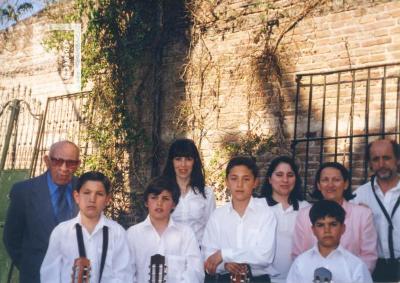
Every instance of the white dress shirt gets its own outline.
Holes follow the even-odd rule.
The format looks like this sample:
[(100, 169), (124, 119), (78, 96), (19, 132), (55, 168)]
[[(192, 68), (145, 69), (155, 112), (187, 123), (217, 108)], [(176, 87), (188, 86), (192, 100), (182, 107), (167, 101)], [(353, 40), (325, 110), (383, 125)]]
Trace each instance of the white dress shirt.
[[(299, 210), (294, 210), (292, 205), (285, 210), (284, 210), (282, 205), (283, 204), (279, 203), (273, 206), (270, 206), (276, 217), (277, 221), (277, 226), (276, 249), (275, 256), (272, 265), (273, 268), (278, 274), (271, 276), (271, 282), (285, 282), (287, 274), (292, 263), (292, 258), (291, 254), (293, 233), (297, 215)], [(303, 201), (299, 201), (299, 209), (310, 206), (309, 202)]]
[(223, 274), (228, 272), (224, 268), (224, 264), (228, 262), (245, 263), (249, 264), (253, 275), (256, 276), (268, 274), (268, 268), (272, 262), (275, 252), (276, 228), (276, 219), (274, 214), (267, 204), (265, 199), (259, 199), (251, 198), (244, 214), (242, 217), (234, 210), (231, 202), (215, 210), (211, 216), (207, 224), (202, 242), (202, 253), (205, 260), (212, 254), (221, 249), (223, 261), (217, 268), (217, 273)]
[(148, 216), (146, 220), (129, 228), (127, 234), (130, 249), (132, 257), (133, 275), (133, 283), (148, 283), (150, 278), (149, 273), (150, 259), (152, 255), (159, 254), (165, 256), (167, 269), (166, 283), (202, 283), (204, 280), (204, 269), (199, 247), (193, 232), (188, 226), (176, 223), (170, 218), (168, 226), (161, 236), (157, 232)]
[[(388, 222), (377, 201), (372, 190), (371, 181), (359, 187), (355, 192), (356, 196), (352, 201), (359, 204), (365, 204), (373, 211), (374, 223), (378, 233), (378, 258), (390, 258), (390, 255), (388, 241)], [(400, 182), (393, 188), (387, 191), (384, 195), (375, 178), (374, 186), (378, 197), (381, 201), (390, 216), (397, 200), (400, 196)], [(392, 222), (394, 226), (393, 233), (394, 251), (396, 259), (400, 257), (400, 243), (395, 239), (400, 239), (400, 206), (396, 211), (392, 218)]]
[(189, 189), (185, 196), (181, 196), (178, 204), (171, 215), (173, 220), (177, 223), (185, 224), (193, 229), (193, 231), (200, 246), (206, 224), (211, 214), (215, 209), (216, 205), (215, 201), (215, 197), (213, 191), (210, 187), (205, 187), (206, 198), (205, 199), (201, 193), (195, 193), (192, 188)]
[(337, 283), (372, 283), (372, 278), (365, 263), (360, 259), (339, 245), (339, 246), (326, 257), (323, 257), (320, 253), (316, 244), (314, 247), (300, 255), (295, 259), (289, 271), (286, 283), (309, 283), (313, 282), (314, 276), (314, 271), (318, 268), (323, 267), (329, 270), (332, 274), (332, 282)]
[[(132, 272), (130, 262), (130, 255), (126, 237), (126, 231), (116, 222), (107, 218), (102, 214), (100, 220), (90, 235), (82, 224), (83, 239), (87, 258), (89, 259), (91, 264), (90, 279), (90, 283), (98, 283), (99, 278), (103, 238), (103, 226), (109, 227), (108, 234), (109, 239), (106, 259), (101, 281), (103, 283), (123, 283), (130, 282)], [(74, 261), (79, 255), (75, 224), (81, 222), (79, 213), (78, 216), (70, 220), (60, 223), (53, 231), (51, 235), (48, 249), (40, 270), (41, 280), (42, 283), (70, 283)]]

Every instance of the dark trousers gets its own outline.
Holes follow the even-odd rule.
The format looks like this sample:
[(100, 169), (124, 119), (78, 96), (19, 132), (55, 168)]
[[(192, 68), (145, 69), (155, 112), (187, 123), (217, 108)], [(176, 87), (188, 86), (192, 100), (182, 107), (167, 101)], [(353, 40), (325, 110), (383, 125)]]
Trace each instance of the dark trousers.
[(400, 281), (400, 259), (387, 259), (379, 258), (376, 265), (375, 269), (372, 275), (374, 282), (396, 282)]
[[(210, 275), (206, 273), (205, 280), (204, 282), (207, 283), (230, 283), (230, 275), (228, 274), (222, 274)], [(271, 283), (270, 278), (268, 274), (264, 274), (266, 275), (256, 276), (251, 278), (250, 283)]]

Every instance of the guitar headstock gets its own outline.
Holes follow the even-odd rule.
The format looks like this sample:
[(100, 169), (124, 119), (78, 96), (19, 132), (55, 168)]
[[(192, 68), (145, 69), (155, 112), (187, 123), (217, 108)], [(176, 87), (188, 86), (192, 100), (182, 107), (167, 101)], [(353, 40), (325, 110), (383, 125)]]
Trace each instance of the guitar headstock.
[(89, 283), (90, 277), (90, 272), (91, 268), (90, 264), (90, 260), (84, 257), (80, 257), (76, 259), (75, 258), (74, 264), (72, 270), (73, 270), (72, 277), (72, 283)]
[(332, 273), (327, 269), (323, 267), (319, 267), (321, 268), (317, 268), (314, 272), (314, 278), (313, 282), (316, 283), (328, 283), (332, 282)]
[(165, 263), (165, 256), (163, 256), (159, 254), (154, 254), (156, 255), (151, 256), (149, 269), (150, 267), (150, 274), (149, 272), (150, 278), (149, 283), (166, 283), (167, 267)]
[(250, 277), (249, 270), (247, 264), (241, 264), (246, 267), (246, 271), (242, 273), (234, 274), (230, 274), (230, 282), (233, 283), (249, 283), (250, 281)]

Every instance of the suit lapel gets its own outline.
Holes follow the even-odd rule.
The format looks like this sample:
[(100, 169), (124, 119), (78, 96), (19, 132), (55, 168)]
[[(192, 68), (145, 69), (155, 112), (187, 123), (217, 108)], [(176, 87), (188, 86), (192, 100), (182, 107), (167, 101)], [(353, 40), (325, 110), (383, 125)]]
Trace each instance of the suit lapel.
[[(56, 224), (54, 211), (52, 205), (51, 201), (50, 194), (47, 182), (46, 172), (37, 178), (38, 183), (35, 189), (32, 190), (32, 205), (39, 207), (35, 211), (40, 214), (39, 217), (47, 220), (42, 222), (46, 226), (42, 228), (52, 230)], [(49, 217), (50, 214), (53, 217)]]

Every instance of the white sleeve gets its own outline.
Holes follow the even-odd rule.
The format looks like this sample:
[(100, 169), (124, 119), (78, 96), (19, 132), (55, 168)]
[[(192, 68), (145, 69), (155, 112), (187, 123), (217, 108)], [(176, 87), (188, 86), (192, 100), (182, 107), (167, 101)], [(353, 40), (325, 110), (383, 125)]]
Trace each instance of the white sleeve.
[(132, 228), (133, 227), (129, 228), (126, 234), (127, 238), (127, 242), (130, 253), (130, 259), (131, 273), (130, 280), (127, 282), (137, 283), (137, 278), (136, 271), (137, 273), (136, 266), (136, 252), (134, 246), (135, 241), (134, 236), (134, 232)]
[(248, 247), (232, 249), (222, 249), (221, 251), (222, 257), (224, 262), (238, 262), (236, 263), (244, 262), (251, 265), (268, 265), (272, 263), (275, 254), (276, 242), (276, 230), (277, 222), (275, 216), (272, 211), (266, 209), (265, 213), (260, 216), (264, 218), (260, 225), (260, 229), (257, 235), (256, 246), (249, 249)]
[[(220, 249), (220, 243), (219, 245), (220, 237), (219, 226), (216, 220), (215, 214), (212, 214), (209, 219), (207, 223), (203, 237), (201, 246), (201, 250), (203, 261), (206, 261), (208, 258), (210, 256)], [(216, 272), (219, 273), (226, 273), (225, 269), (224, 268), (224, 262), (223, 262), (217, 266)]]
[(40, 271), (40, 281), (45, 283), (48, 282), (57, 283), (61, 282), (62, 268), (61, 263), (62, 265), (61, 259), (62, 257), (60, 245), (60, 240), (63, 238), (60, 232), (59, 226), (52, 231), (50, 236), (49, 245), (44, 259), (41, 266)]
[(203, 263), (200, 251), (197, 240), (192, 230), (188, 226), (183, 236), (184, 241), (183, 242), (184, 247), (183, 249), (185, 254), (186, 266), (184, 273), (182, 277), (183, 278), (182, 283), (202, 283), (204, 280), (204, 272)]
[(295, 260), (292, 264), (287, 275), (286, 279), (286, 283), (296, 283), (301, 282), (301, 273), (299, 272), (299, 268), (297, 263), (298, 261), (299, 260)]
[(206, 224), (212, 213), (215, 210), (216, 206), (215, 196), (212, 188), (209, 188), (208, 191), (210, 192), (207, 196), (206, 194), (207, 200), (207, 205), (205, 213), (206, 215)]
[(113, 267), (113, 283), (120, 283), (131, 282), (132, 274), (132, 265), (131, 259), (130, 252), (127, 240), (126, 231), (121, 227), (115, 227), (115, 233), (113, 255), (112, 257), (113, 261), (112, 265)]
[(364, 262), (359, 262), (361, 263), (357, 266), (356, 267), (353, 274), (353, 279), (352, 281), (356, 283), (358, 282), (367, 283), (372, 283), (373, 281), (370, 273), (366, 265)]

